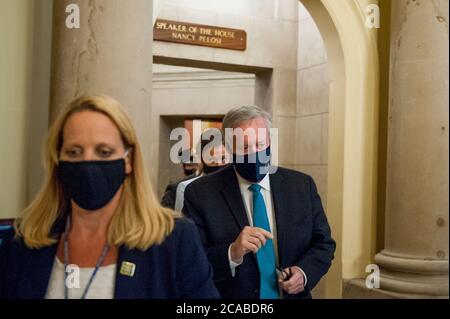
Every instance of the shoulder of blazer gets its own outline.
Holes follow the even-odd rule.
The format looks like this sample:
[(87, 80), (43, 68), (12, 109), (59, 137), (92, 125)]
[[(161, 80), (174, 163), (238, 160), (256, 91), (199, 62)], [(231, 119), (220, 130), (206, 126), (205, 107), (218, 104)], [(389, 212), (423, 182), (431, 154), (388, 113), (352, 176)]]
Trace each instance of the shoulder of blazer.
[(5, 267), (11, 263), (20, 263), (30, 250), (25, 244), (23, 238), (17, 237), (14, 228), (10, 228), (8, 229), (4, 229), (0, 231), (0, 273), (6, 271)]
[(16, 237), (16, 232), (15, 230), (12, 226), (11, 228), (2, 230), (0, 232), (0, 255), (6, 253), (6, 254), (11, 253), (15, 253), (13, 254), (18, 255), (22, 252), (31, 249), (26, 246), (26, 245), (22, 237)]
[(176, 218), (174, 228), (171, 234), (170, 233), (167, 239), (174, 238), (178, 239), (183, 236), (187, 233), (191, 233), (196, 231), (196, 226), (190, 219), (183, 217), (179, 218)]
[(124, 245), (120, 247), (120, 253), (124, 255), (132, 254), (138, 256), (142, 256), (150, 255), (156, 251), (167, 251), (171, 254), (176, 254), (177, 250), (180, 245), (190, 245), (189, 240), (183, 240), (186, 238), (192, 237), (192, 236), (197, 230), (195, 225), (190, 219), (183, 217), (175, 218), (174, 227), (171, 233), (167, 235), (161, 243), (150, 246), (147, 250), (131, 249)]
[(13, 238), (15, 234), (14, 228), (11, 226), (2, 226), (0, 229), (0, 246), (1, 248), (2, 244), (6, 246), (7, 245), (9, 246), (11, 241)]
[[(175, 224), (171, 233), (167, 235), (161, 243), (153, 245), (146, 250), (143, 251), (138, 249), (131, 249), (126, 246), (121, 246), (119, 253), (119, 262), (126, 260), (135, 260), (137, 264), (145, 260), (151, 260), (156, 263), (161, 263), (168, 262), (168, 260), (176, 260), (178, 257), (180, 252), (184, 251), (188, 252), (193, 250), (202, 248), (199, 240), (192, 240), (199, 235), (196, 226), (188, 218), (183, 217), (175, 219)], [(157, 256), (164, 256), (164, 258), (160, 258)], [(165, 257), (171, 257), (168, 259)]]
[[(174, 227), (171, 233), (164, 239), (162, 243), (156, 246), (168, 248), (174, 253), (176, 252), (180, 245), (183, 246), (188, 246), (192, 245), (192, 241), (187, 238), (191, 238), (198, 231), (195, 225), (190, 219), (183, 217), (177, 219), (176, 217)], [(152, 247), (148, 248), (151, 249)]]
[(300, 171), (298, 171), (282, 167), (277, 167), (277, 171), (273, 174), (278, 174), (289, 181), (290, 180), (294, 180), (298, 183), (300, 181), (309, 182), (312, 178), (311, 176)]
[(315, 183), (312, 177), (302, 172), (289, 169), (281, 167), (278, 167), (277, 171), (272, 175), (270, 180), (272, 185), (274, 186), (274, 189), (276, 189), (278, 185), (285, 184), (288, 189), (292, 190), (296, 190), (306, 194), (310, 194), (313, 191)]
[[(196, 180), (189, 184), (187, 188), (199, 189), (206, 188), (211, 191), (211, 185), (219, 183), (228, 183), (233, 182), (237, 180), (233, 166), (229, 164), (229, 166), (217, 172), (210, 175), (205, 176)], [(276, 173), (273, 173), (275, 179), (281, 179), (289, 181), (287, 182), (304, 183), (309, 183), (312, 178), (308, 175), (302, 172), (282, 167), (277, 167)]]
[(219, 184), (228, 183), (233, 177), (235, 173), (232, 165), (219, 170), (217, 172), (207, 175), (201, 177), (197, 179), (191, 183), (186, 187), (186, 190), (190, 188), (196, 189), (200, 189), (205, 187), (209, 189), (215, 184)]
[[(22, 237), (17, 237), (14, 227), (5, 231), (0, 231), (0, 257), (2, 254), (6, 254), (10, 257), (14, 256), (19, 260), (31, 254), (35, 255), (46, 254), (56, 252), (57, 244), (52, 244), (48, 246), (44, 246), (40, 248), (31, 248), (26, 245)], [(1, 259), (5, 259), (3, 255)]]

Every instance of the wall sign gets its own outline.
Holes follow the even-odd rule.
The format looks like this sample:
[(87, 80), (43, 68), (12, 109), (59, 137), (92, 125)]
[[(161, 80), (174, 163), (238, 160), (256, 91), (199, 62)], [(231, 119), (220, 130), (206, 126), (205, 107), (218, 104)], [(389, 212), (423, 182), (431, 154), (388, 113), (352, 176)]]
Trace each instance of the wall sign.
[(246, 48), (246, 40), (247, 36), (245, 30), (234, 29), (221, 27), (204, 25), (168, 20), (159, 19), (155, 21), (154, 30), (154, 40), (187, 44), (204, 46), (244, 51)]

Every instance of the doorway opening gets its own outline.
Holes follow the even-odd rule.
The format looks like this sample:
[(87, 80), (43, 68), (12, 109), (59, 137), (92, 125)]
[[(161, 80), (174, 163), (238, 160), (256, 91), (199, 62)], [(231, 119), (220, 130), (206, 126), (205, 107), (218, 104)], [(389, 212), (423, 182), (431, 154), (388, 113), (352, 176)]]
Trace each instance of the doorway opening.
[[(167, 185), (185, 177), (181, 164), (175, 164), (170, 159), (170, 151), (176, 140), (171, 141), (169, 137), (174, 128), (186, 128), (190, 133), (194, 124), (199, 124), (202, 132), (211, 127), (220, 128), (222, 118), (230, 109), (239, 105), (255, 105), (255, 74), (220, 70), (208, 68), (194, 67), (154, 63), (153, 68), (152, 114), (158, 129), (159, 138), (157, 184), (158, 195), (160, 199)], [(191, 140), (195, 137), (191, 135), (190, 152), (195, 152), (196, 145), (199, 141)], [(234, 69), (227, 66), (225, 69)]]

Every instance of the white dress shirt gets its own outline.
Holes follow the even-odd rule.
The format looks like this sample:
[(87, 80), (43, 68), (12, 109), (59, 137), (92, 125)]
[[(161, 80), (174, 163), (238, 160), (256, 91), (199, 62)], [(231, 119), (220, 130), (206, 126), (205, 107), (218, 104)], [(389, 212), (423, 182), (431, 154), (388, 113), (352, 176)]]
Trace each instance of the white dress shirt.
[(184, 205), (184, 193), (187, 186), (194, 181), (199, 178), (205, 175), (202, 172), (200, 175), (184, 181), (180, 182), (177, 187), (176, 192), (176, 197), (174, 210), (178, 212), (181, 212)]
[[(265, 203), (270, 229), (273, 236), (273, 241), (275, 253), (277, 267), (279, 266), (278, 253), (277, 231), (276, 226), (275, 212), (270, 185), (270, 174), (268, 174), (259, 182), (255, 184), (261, 185), (261, 193), (263, 197)], [(246, 212), (249, 223), (249, 225), (253, 227), (253, 192), (249, 188), (253, 183), (248, 181), (243, 178), (235, 171), (238, 181), (241, 194), (243, 199)], [(234, 277), (235, 273), (235, 269), (243, 263), (243, 258), (236, 262), (231, 259), (230, 244), (228, 251), (228, 257), (230, 265), (232, 276)], [(307, 277), (303, 270), (298, 267), (299, 270), (303, 273), (304, 279), (305, 286), (307, 282)]]

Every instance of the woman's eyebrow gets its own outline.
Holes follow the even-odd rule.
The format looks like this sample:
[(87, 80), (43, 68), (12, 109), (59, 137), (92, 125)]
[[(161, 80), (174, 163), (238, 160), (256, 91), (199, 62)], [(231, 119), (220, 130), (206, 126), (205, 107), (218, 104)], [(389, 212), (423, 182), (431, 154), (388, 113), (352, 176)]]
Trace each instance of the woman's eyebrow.
[[(108, 147), (113, 149), (117, 148), (117, 146), (111, 143), (106, 143), (103, 142), (95, 144), (94, 148), (104, 147)], [(65, 144), (64, 148), (79, 148), (84, 149), (85, 147), (79, 144), (75, 143), (70, 143), (70, 142)]]
[(69, 148), (73, 147), (82, 148), (84, 147), (76, 143), (66, 143), (65, 147), (63, 148)]
[(95, 148), (101, 147), (105, 147), (114, 148), (114, 150), (117, 146), (113, 144), (107, 143), (101, 142), (103, 143), (99, 143), (95, 145), (97, 147)]

